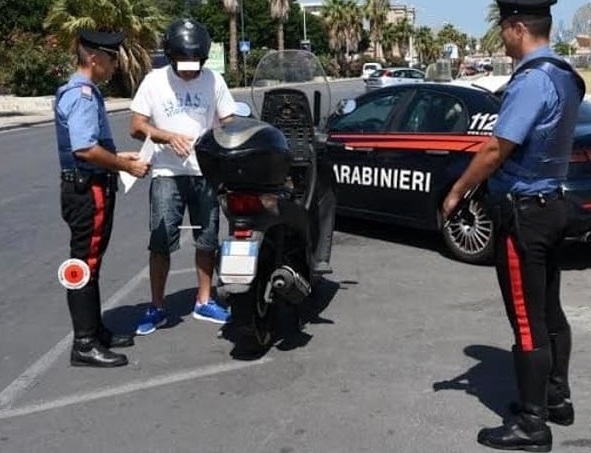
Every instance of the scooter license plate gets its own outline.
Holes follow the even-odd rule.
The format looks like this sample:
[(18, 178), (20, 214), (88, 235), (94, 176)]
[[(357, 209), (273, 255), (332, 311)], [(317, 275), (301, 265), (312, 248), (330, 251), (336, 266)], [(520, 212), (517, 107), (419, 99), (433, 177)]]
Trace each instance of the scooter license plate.
[(253, 276), (256, 274), (256, 266), (258, 251), (258, 245), (256, 241), (240, 240), (225, 240), (222, 244), (222, 249), (220, 265), (220, 275)]

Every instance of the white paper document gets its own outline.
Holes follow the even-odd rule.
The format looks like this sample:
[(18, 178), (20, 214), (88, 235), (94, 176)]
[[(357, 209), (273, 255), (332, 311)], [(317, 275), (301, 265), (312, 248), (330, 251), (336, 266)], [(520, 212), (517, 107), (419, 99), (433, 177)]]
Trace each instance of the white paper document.
[[(149, 136), (148, 136), (144, 142), (139, 152), (139, 159), (149, 162), (151, 161), (154, 153), (155, 145)], [(124, 171), (120, 171), (119, 175), (124, 188), (124, 194), (128, 193), (138, 178)]]

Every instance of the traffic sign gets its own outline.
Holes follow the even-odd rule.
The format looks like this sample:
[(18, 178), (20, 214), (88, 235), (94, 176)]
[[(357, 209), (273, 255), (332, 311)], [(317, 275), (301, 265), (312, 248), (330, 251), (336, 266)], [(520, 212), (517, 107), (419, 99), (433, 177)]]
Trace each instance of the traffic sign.
[(250, 41), (241, 41), (240, 40), (239, 45), (240, 52), (245, 53), (246, 53), (250, 52)]
[(207, 62), (207, 67), (223, 75), (225, 71), (225, 62), (224, 47), (223, 43), (212, 43), (211, 46), (209, 56)]

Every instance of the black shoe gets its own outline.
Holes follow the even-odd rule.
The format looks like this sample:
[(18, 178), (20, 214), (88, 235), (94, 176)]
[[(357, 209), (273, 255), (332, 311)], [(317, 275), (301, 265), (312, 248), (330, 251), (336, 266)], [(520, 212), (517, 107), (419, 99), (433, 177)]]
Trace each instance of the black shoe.
[(105, 347), (97, 340), (93, 338), (83, 338), (79, 339), (75, 339), (72, 349), (70, 362), (72, 366), (79, 367), (85, 366), (94, 367), (114, 367), (123, 366), (128, 364), (128, 360), (126, 356), (122, 354), (114, 353)]
[(130, 347), (134, 345), (134, 339), (132, 335), (120, 334), (116, 334), (105, 328), (101, 328), (97, 336), (98, 339), (103, 346), (107, 348), (121, 348)]
[(485, 428), (480, 431), (477, 439), (480, 444), (489, 447), (502, 450), (520, 450), (534, 452), (549, 452), (552, 448), (552, 435), (549, 427), (544, 423), (543, 419), (533, 416), (523, 414), (512, 418), (499, 427), (493, 428)]
[(574, 422), (574, 408), (572, 402), (569, 400), (563, 400), (561, 403), (553, 405), (548, 405), (549, 421), (556, 424), (564, 426), (571, 426)]
[[(548, 420), (549, 422), (563, 426), (571, 426), (574, 422), (574, 406), (570, 400), (564, 400), (561, 403), (547, 406), (548, 412)], [(512, 402), (509, 406), (509, 410), (513, 415), (521, 413), (521, 405), (517, 402)]]
[(332, 268), (328, 262), (324, 261), (320, 261), (315, 263), (314, 269), (314, 273), (317, 275), (321, 275), (332, 274), (333, 272)]

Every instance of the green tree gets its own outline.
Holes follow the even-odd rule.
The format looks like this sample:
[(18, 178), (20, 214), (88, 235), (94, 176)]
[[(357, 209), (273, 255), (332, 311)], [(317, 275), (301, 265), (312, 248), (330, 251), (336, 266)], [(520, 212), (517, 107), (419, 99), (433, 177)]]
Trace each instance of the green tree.
[(33, 33), (39, 35), (43, 34), (43, 20), (50, 6), (52, 0), (30, 0), (26, 1), (20, 0), (0, 0), (0, 9), (2, 17), (0, 21), (0, 36), (5, 40), (15, 33)]
[(486, 19), (490, 26), (481, 41), (482, 49), (490, 55), (500, 50), (503, 46), (503, 44), (500, 33), (500, 28), (498, 25), (500, 18), (500, 13), (498, 5), (496, 2), (492, 2), (488, 7)]
[(374, 58), (377, 60), (383, 60), (383, 53), (381, 43), (382, 36), (385, 30), (389, 5), (388, 0), (367, 0), (363, 7), (365, 15), (369, 22), (370, 38), (374, 51)]
[(55, 0), (51, 7), (45, 22), (47, 29), (55, 33), (60, 44), (65, 48), (70, 47), (81, 29), (112, 31), (124, 31), (126, 36), (119, 59), (119, 66), (125, 77), (124, 82), (128, 92), (133, 92), (151, 67), (150, 51), (158, 47), (160, 42), (161, 32), (168, 23), (168, 18), (163, 15), (157, 5), (156, 0), (105, 0), (98, 2), (94, 0)]
[(421, 26), (416, 30), (415, 37), (415, 47), (418, 53), (419, 61), (426, 64), (434, 62), (438, 58), (441, 53), (441, 44), (438, 43), (433, 33), (432, 29), (426, 26)]
[(559, 42), (558, 42), (554, 45), (554, 49), (557, 54), (564, 56), (569, 56), (573, 54), (574, 54), (576, 49), (568, 43), (563, 41)]

